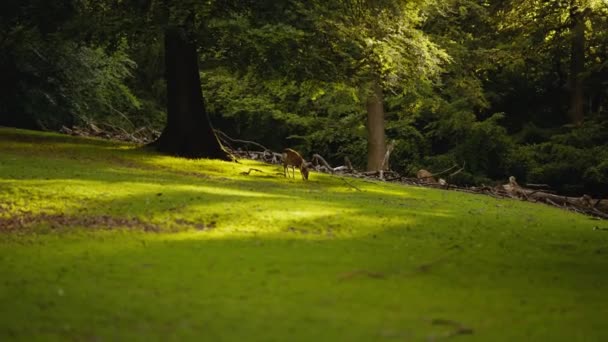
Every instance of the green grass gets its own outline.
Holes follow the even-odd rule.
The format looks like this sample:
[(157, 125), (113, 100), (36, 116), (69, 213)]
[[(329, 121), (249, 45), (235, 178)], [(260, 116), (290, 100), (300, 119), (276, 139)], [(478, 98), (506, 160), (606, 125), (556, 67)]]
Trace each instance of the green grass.
[[(171, 158), (119, 143), (0, 128), (0, 340), (125, 340), (288, 341), (420, 341), (445, 339), (487, 341), (608, 341), (608, 232), (592, 229), (607, 223), (545, 206), (468, 194), (349, 179), (361, 192), (337, 177), (312, 172), (309, 183), (282, 177), (282, 167), (247, 161), (239, 163)], [(265, 172), (240, 175), (251, 167)]]

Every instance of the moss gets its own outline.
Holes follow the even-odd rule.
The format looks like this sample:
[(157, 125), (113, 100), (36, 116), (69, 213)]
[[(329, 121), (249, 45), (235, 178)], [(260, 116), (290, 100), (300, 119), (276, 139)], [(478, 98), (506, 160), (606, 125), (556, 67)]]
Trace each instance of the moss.
[[(600, 223), (585, 217), (540, 205), (467, 194), (349, 179), (361, 192), (335, 177), (312, 172), (309, 183), (282, 177), (282, 167), (247, 161), (236, 163), (208, 160), (189, 160), (162, 156), (125, 144), (0, 128), (0, 340), (74, 340), (304, 340), (422, 340), (460, 334), (474, 340), (607, 340), (608, 301), (604, 293), (608, 282), (608, 235), (592, 228)], [(252, 166), (265, 172), (241, 175)]]

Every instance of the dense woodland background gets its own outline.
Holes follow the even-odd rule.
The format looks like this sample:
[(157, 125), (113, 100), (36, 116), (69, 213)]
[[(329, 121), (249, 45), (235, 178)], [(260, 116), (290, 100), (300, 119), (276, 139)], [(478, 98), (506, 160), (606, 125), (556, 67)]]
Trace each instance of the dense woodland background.
[(272, 149), (296, 148), (306, 157), (318, 152), (333, 164), (340, 164), (346, 156), (359, 168), (377, 168), (374, 162), (391, 140), (395, 142), (390, 168), (409, 175), (421, 168), (437, 171), (466, 163), (466, 169), (453, 180), (461, 184), (486, 184), (515, 175), (520, 183), (546, 183), (563, 194), (605, 196), (608, 191), (608, 4), (606, 0), (448, 0), (376, 1), (338, 0), (286, 1), (264, 0), (234, 1), (106, 0), (3, 0), (0, 5), (0, 125), (47, 130), (94, 125), (103, 129), (119, 129), (154, 140), (168, 127), (167, 108), (172, 111), (166, 85), (173, 73), (166, 71), (165, 55), (183, 55), (165, 42), (175, 36), (196, 50), (205, 107), (213, 126), (234, 137), (256, 141)]

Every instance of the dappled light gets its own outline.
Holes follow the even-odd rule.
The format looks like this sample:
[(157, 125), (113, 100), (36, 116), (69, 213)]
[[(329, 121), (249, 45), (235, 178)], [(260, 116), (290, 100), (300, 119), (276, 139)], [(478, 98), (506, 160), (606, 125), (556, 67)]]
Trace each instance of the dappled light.
[(301, 1), (76, 1), (8, 0), (0, 8), (0, 341), (465, 341), (608, 341), (608, 117), (608, 0)]
[[(592, 230), (593, 222), (582, 216), (540, 205), (460, 193), (350, 179), (357, 191), (336, 176), (312, 173), (309, 182), (284, 178), (277, 166), (248, 161), (238, 163), (165, 157), (138, 149), (107, 146), (61, 144), (61, 151), (41, 144), (0, 144), (0, 166), (0, 271), (5, 282), (0, 284), (0, 301), (11, 304), (11, 315), (1, 314), (0, 335), (7, 329), (26, 339), (48, 331), (51, 336), (85, 336), (93, 320), (123, 317), (96, 331), (100, 336), (137, 338), (148, 331), (156, 331), (158, 322), (182, 326), (172, 331), (185, 340), (199, 335), (199, 320), (208, 321), (207, 332), (236, 339), (264, 330), (271, 336), (282, 336), (307, 322), (312, 326), (301, 335), (312, 340), (328, 335), (373, 340), (384, 334), (400, 334), (401, 330), (418, 339), (451, 331), (456, 323), (471, 326), (479, 336), (493, 336), (493, 331), (528, 326), (529, 321), (510, 322), (509, 317), (543, 317), (542, 326), (557, 330), (564, 320), (553, 312), (563, 312), (583, 328), (604, 331), (602, 320), (576, 318), (603, 311), (606, 261), (592, 256), (607, 254), (608, 238)], [(240, 173), (251, 166), (263, 171), (248, 176)], [(559, 336), (544, 330), (537, 336)], [(70, 330), (53, 327), (70, 324)], [(523, 336), (513, 329), (514, 339)], [(227, 322), (240, 321), (236, 328)]]

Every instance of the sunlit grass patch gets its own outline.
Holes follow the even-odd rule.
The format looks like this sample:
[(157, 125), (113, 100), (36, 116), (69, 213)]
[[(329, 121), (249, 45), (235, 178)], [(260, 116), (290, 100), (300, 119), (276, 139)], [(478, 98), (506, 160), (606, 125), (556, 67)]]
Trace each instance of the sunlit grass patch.
[[(608, 283), (608, 233), (592, 229), (603, 222), (542, 205), (455, 192), (404, 186), (312, 173), (308, 182), (283, 177), (282, 167), (244, 160), (240, 163), (172, 158), (127, 144), (0, 128), (0, 340), (143, 340), (330, 340), (431, 340), (453, 335), (455, 339), (488, 340), (607, 340), (608, 302), (604, 293)], [(251, 167), (262, 171), (244, 175)]]

